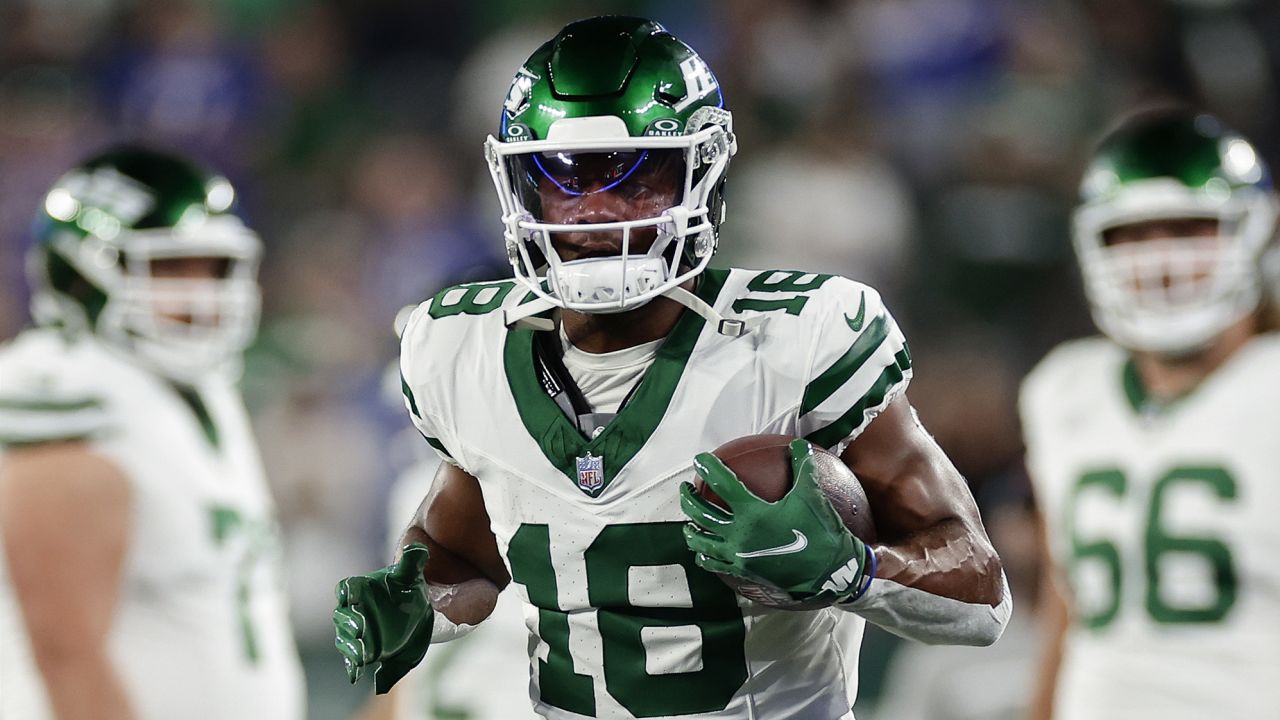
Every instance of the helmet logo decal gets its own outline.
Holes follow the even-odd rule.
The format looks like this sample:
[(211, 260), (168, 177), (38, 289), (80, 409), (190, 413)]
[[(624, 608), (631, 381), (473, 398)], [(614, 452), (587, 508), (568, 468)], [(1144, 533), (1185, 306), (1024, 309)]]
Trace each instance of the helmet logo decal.
[(681, 62), (680, 66), (686, 90), (686, 96), (672, 107), (675, 111), (682, 112), (694, 103), (700, 100), (718, 88), (718, 82), (705, 62), (699, 57), (694, 55)]
[(155, 204), (155, 196), (143, 185), (110, 167), (102, 167), (89, 172), (82, 172), (69, 175), (51, 195), (59, 191), (67, 193), (82, 207), (98, 208), (112, 215), (114, 219), (125, 225), (132, 225), (152, 210)]
[(513, 118), (524, 112), (529, 107), (533, 83), (541, 78), (522, 67), (514, 79), (504, 102), (504, 107), (509, 117)]

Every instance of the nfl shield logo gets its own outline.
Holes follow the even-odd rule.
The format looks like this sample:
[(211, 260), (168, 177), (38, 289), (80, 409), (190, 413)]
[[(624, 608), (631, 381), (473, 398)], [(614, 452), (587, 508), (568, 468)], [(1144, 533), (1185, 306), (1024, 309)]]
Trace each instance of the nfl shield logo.
[(594, 456), (589, 452), (583, 457), (576, 457), (576, 464), (578, 477), (577, 482), (579, 488), (588, 494), (594, 496), (600, 491), (604, 483), (603, 456)]

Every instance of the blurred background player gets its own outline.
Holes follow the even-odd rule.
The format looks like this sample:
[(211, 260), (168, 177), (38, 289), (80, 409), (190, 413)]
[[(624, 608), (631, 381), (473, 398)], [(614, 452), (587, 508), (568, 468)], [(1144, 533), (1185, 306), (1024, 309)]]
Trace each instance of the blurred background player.
[(238, 389), (240, 355), (256, 331), (260, 301), (256, 276), (262, 244), (231, 210), (236, 197), (230, 183), (176, 156), (138, 147), (120, 147), (88, 159), (63, 176), (45, 196), (28, 267), (36, 324), (0, 349), (0, 622), (0, 717), (27, 720), (300, 720), (303, 716), (303, 680), (286, 612), (275, 512)]
[(1035, 716), (1063, 720), (1274, 717), (1280, 707), (1280, 567), (1273, 561), (1280, 547), (1275, 518), (1280, 508), (1280, 449), (1275, 440), (1280, 421), (1280, 342), (1270, 331), (1267, 267), (1274, 251), (1277, 209), (1270, 172), (1250, 143), (1209, 115), (1170, 110), (1137, 115), (1107, 136), (1085, 170), (1075, 220), (1075, 244), (1095, 322), (1106, 337), (1065, 343), (1046, 357), (1025, 382), (1021, 403), (1028, 457), (1049, 550), (1058, 570), (1048, 588), (1045, 617), (1051, 631)]

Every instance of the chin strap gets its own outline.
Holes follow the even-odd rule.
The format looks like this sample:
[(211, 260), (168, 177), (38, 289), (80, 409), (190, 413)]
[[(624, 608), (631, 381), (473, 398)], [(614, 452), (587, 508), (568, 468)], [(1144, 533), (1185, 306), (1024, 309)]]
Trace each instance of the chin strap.
[[(710, 305), (694, 294), (678, 286), (666, 291), (663, 295), (677, 302), (700, 315), (713, 324), (719, 334), (735, 338), (754, 332), (760, 331), (765, 325), (768, 318), (762, 315), (747, 317), (725, 318)], [(516, 307), (504, 311), (504, 322), (508, 328), (548, 331), (555, 329), (555, 322), (549, 318), (536, 316), (559, 306), (545, 298), (540, 297)]]
[(555, 329), (555, 322), (550, 318), (535, 316), (557, 307), (554, 303), (544, 298), (539, 297), (530, 301), (504, 311), (504, 323), (509, 328), (539, 331), (549, 331)]
[(749, 317), (726, 318), (719, 313), (710, 305), (694, 294), (678, 286), (666, 291), (663, 295), (681, 304), (700, 315), (710, 322), (714, 324), (719, 334), (735, 338), (754, 332), (760, 331), (766, 323), (768, 317), (761, 315)]

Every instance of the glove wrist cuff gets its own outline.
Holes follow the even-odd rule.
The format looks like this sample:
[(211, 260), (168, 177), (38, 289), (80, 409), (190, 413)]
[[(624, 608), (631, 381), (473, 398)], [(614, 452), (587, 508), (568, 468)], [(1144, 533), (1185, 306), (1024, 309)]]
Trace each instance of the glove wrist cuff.
[(836, 604), (845, 605), (855, 602), (866, 594), (875, 578), (878, 567), (878, 560), (873, 548), (867, 544), (863, 544), (862, 549), (864, 553), (863, 572), (861, 577), (848, 594), (838, 600)]

